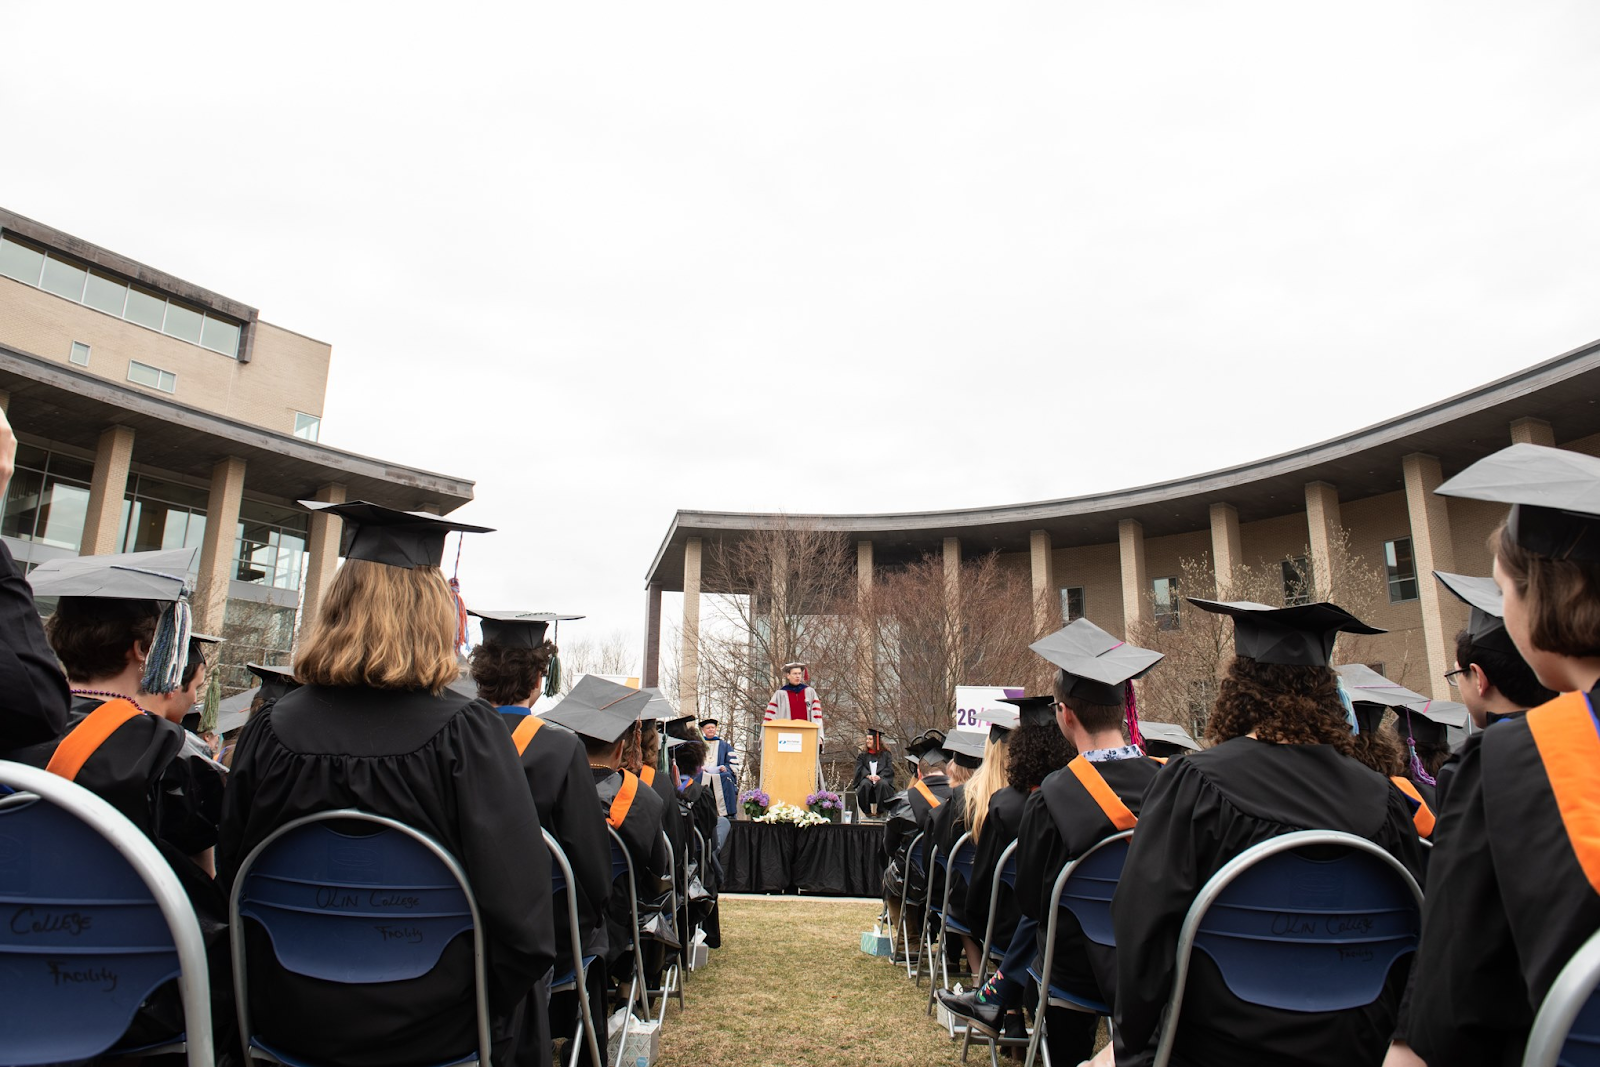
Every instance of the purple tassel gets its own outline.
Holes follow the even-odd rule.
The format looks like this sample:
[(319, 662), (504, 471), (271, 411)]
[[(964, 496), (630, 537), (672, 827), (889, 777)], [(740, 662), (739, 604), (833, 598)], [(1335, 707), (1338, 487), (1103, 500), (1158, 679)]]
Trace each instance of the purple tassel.
[(1134, 682), (1130, 679), (1127, 683), (1126, 696), (1126, 720), (1130, 744), (1143, 750), (1144, 744), (1139, 725)]
[(1413, 780), (1436, 787), (1436, 780), (1428, 774), (1416, 751), (1414, 737), (1411, 732), (1411, 712), (1408, 707), (1406, 711), (1408, 728), (1407, 747), (1409, 754), (1409, 766)]

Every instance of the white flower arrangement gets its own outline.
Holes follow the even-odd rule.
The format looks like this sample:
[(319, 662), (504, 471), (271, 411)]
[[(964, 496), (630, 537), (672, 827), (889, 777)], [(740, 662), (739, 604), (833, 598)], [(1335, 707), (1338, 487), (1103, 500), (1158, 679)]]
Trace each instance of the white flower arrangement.
[(829, 824), (830, 820), (818, 814), (787, 803), (779, 803), (772, 806), (766, 814), (752, 821), (770, 824), (785, 823), (803, 827)]

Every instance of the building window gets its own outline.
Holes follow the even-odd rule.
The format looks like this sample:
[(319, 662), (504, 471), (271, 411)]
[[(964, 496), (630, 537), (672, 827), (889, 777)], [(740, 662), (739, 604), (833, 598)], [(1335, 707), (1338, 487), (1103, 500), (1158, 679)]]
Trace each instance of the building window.
[(155, 290), (128, 282), (56, 252), (12, 235), (0, 236), (0, 274), (86, 306), (232, 358), (237, 358), (241, 334), (241, 324), (170, 298)]
[(1418, 599), (1419, 594), (1415, 561), (1410, 537), (1385, 542), (1385, 565), (1390, 603), (1396, 603)]
[(1179, 628), (1179, 594), (1177, 577), (1154, 578), (1152, 585), (1154, 608), (1154, 618), (1157, 628), (1161, 630), (1171, 630)]
[(320, 418), (297, 411), (295, 421), (294, 436), (312, 442), (318, 441), (320, 430)]
[(72, 341), (68, 360), (73, 364), (80, 366), (88, 366), (90, 361), (91, 346), (80, 342)]
[(200, 547), (203, 542), (209, 494), (207, 490), (135, 474), (129, 477), (128, 489), (124, 499), (120, 541), (124, 552)]
[(299, 589), (308, 559), (309, 515), (297, 509), (245, 499), (241, 505), (236, 537), (234, 578), (239, 581), (287, 589)]
[(3, 514), (0, 518), (0, 534), (18, 539), (76, 551), (80, 550), (94, 463), (25, 444), (18, 444), (14, 473), (5, 497)]
[(1311, 570), (1307, 556), (1296, 556), (1282, 561), (1280, 565), (1284, 603), (1286, 607), (1300, 606), (1311, 603)]
[(1061, 611), (1064, 622), (1069, 622), (1085, 616), (1085, 591), (1083, 587), (1066, 587), (1059, 590)]
[(135, 361), (129, 361), (128, 380), (137, 384), (174, 394), (176, 385), (176, 374)]

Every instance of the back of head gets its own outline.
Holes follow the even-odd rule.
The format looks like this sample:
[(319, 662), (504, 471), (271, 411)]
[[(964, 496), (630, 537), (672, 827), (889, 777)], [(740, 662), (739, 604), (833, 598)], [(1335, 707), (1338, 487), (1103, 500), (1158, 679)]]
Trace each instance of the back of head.
[(1099, 704), (1091, 703), (1078, 696), (1068, 695), (1067, 690), (1068, 675), (1061, 671), (1057, 671), (1054, 686), (1056, 699), (1071, 709), (1086, 731), (1096, 733), (1122, 728), (1127, 716), (1127, 708), (1123, 705)]
[(76, 684), (119, 675), (127, 668), (128, 654), (137, 645), (148, 646), (153, 638), (160, 613), (159, 606), (150, 601), (72, 597), (64, 596), (46, 624), (47, 636), (69, 679)]
[(1532, 669), (1522, 657), (1499, 649), (1476, 644), (1469, 633), (1463, 629), (1456, 637), (1456, 663), (1459, 668), (1479, 667), (1498, 692), (1521, 709), (1530, 709), (1554, 699), (1557, 694), (1541, 685)]
[(705, 743), (700, 741), (683, 742), (673, 748), (672, 753), (674, 762), (680, 773), (686, 775), (694, 775), (704, 766), (707, 750)]
[(965, 822), (975, 839), (981, 836), (982, 828), (987, 816), (989, 802), (992, 796), (1010, 783), (1007, 774), (1007, 744), (990, 739), (986, 744), (983, 763), (966, 784), (963, 795)]
[(349, 558), (340, 568), (328, 590), (319, 615), (296, 655), (295, 676), (304, 684), (342, 687), (361, 686), (391, 690), (425, 690), (438, 694), (459, 675), (455, 649), (458, 626), (456, 602), (438, 569), (430, 566), (405, 568)]
[(508, 645), (487, 640), (474, 648), (470, 656), (470, 672), (478, 688), (479, 696), (496, 705), (517, 705), (536, 696), (552, 659), (557, 653), (557, 645), (547, 639), (535, 648)]
[(1216, 703), (1206, 726), (1206, 740), (1217, 743), (1253, 733), (1260, 740), (1273, 743), (1302, 744), (1328, 744), (1345, 755), (1354, 755), (1354, 740), (1338, 693), (1336, 673), (1330, 667), (1262, 663), (1247, 656), (1234, 656), (1220, 685)]
[(1010, 786), (1026, 793), (1042, 784), (1045, 777), (1067, 764), (1074, 755), (1072, 748), (1055, 725), (1022, 721), (1009, 737), (1006, 756), (1006, 775)]
[(1393, 725), (1386, 723), (1375, 730), (1366, 730), (1354, 736), (1351, 755), (1358, 761), (1388, 778), (1404, 776), (1407, 768), (1406, 751)]
[(1554, 559), (1531, 552), (1506, 533), (1504, 522), (1489, 539), (1502, 573), (1511, 581), (1524, 604), (1527, 622), (1527, 638), (1536, 649), (1570, 658), (1600, 657), (1600, 563), (1569, 559)]

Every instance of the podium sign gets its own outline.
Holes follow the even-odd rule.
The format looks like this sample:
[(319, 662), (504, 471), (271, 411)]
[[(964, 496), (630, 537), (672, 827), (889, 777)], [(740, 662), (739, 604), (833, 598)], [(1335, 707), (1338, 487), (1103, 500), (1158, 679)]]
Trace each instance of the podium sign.
[(817, 724), (807, 721), (775, 720), (763, 724), (763, 736), (761, 790), (766, 791), (774, 804), (782, 802), (804, 808), (806, 796), (818, 790), (819, 756)]

